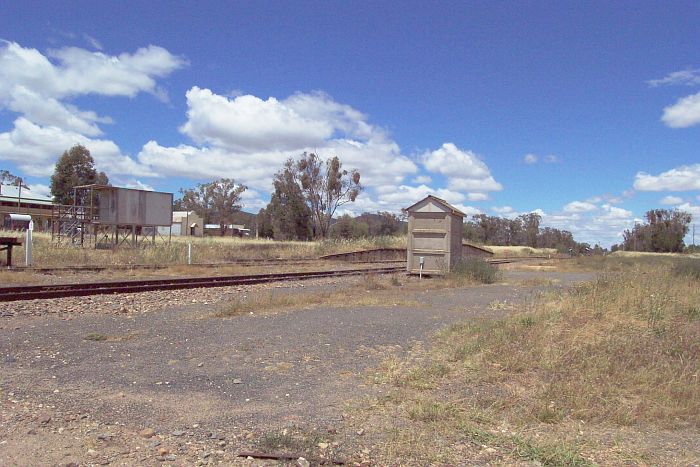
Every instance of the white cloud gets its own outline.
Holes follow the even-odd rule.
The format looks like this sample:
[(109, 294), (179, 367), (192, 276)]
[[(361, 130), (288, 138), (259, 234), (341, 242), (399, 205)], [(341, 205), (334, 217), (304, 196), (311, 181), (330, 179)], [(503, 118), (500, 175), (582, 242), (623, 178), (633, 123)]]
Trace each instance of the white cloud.
[(151, 191), (155, 191), (152, 186), (141, 181), (137, 179), (131, 179), (123, 180), (119, 180), (118, 185), (123, 187), (136, 189), (140, 190)]
[(193, 87), (187, 92), (188, 120), (180, 130), (198, 144), (209, 144), (241, 152), (250, 152), (276, 150), (293, 150), (321, 145), (332, 136), (334, 129), (330, 121), (315, 119), (298, 113), (293, 109), (272, 97), (266, 100), (250, 95), (245, 95), (230, 99), (213, 93), (208, 89)]
[(514, 218), (521, 214), (521, 213), (515, 210), (510, 206), (494, 206), (490, 208), (492, 212), (501, 217)]
[(447, 177), (449, 189), (454, 191), (475, 192), (483, 192), (498, 191), (502, 190), (502, 185), (493, 178), (487, 165), (482, 161), (480, 157), (471, 151), (460, 149), (452, 143), (445, 143), (438, 149), (424, 154), (422, 158), (423, 164), (428, 171), (441, 174)]
[(527, 164), (532, 165), (537, 163), (541, 161), (547, 164), (552, 164), (557, 163), (561, 160), (557, 156), (552, 154), (541, 157), (533, 153), (529, 153), (524, 156), (523, 161)]
[(570, 213), (581, 212), (588, 212), (596, 210), (597, 206), (594, 204), (589, 202), (573, 201), (564, 206), (563, 210)]
[(638, 172), (635, 177), (634, 188), (640, 191), (677, 191), (700, 190), (700, 164), (692, 164), (694, 165), (681, 166), (662, 173), (657, 176), (642, 172)]
[(89, 149), (98, 169), (109, 173), (126, 174), (137, 176), (156, 176), (150, 169), (138, 163), (129, 157), (122, 154), (118, 146), (110, 140), (92, 139), (75, 132), (67, 131), (52, 126), (42, 127), (31, 122), (22, 116), (15, 120), (13, 129), (8, 132), (0, 133), (0, 154), (2, 159), (12, 161), (25, 173), (36, 176), (47, 176), (52, 173), (56, 160), (64, 151), (77, 144), (81, 144)]
[[(383, 129), (369, 123), (366, 115), (347, 105), (336, 102), (323, 92), (297, 93), (285, 99), (270, 98), (263, 100), (253, 95), (241, 95), (231, 98), (215, 94), (211, 90), (194, 87), (187, 92), (188, 120), (180, 129), (198, 145), (181, 144), (169, 147), (160, 145), (157, 141), (148, 141), (137, 156), (139, 163), (162, 175), (184, 177), (194, 179), (210, 179), (224, 176), (233, 178), (261, 193), (269, 193), (273, 176), (287, 158), (299, 156), (302, 152), (314, 152), (325, 158), (338, 155), (346, 169), (357, 168), (361, 174), (361, 181), (367, 190), (349, 210), (372, 207), (378, 209), (396, 211), (403, 207), (403, 195), (407, 190), (404, 184), (405, 177), (419, 170), (409, 158), (402, 154), (397, 143), (390, 138)], [(383, 186), (390, 186), (395, 198), (389, 193), (383, 199), (379, 196)], [(249, 199), (248, 203), (262, 204), (261, 198)], [(423, 181), (430, 182), (430, 177), (421, 176)], [(458, 194), (462, 201), (465, 195)]]
[(62, 129), (77, 132), (87, 136), (97, 136), (102, 134), (102, 130), (97, 126), (97, 122), (110, 123), (112, 119), (99, 117), (93, 112), (80, 110), (73, 106), (64, 104), (53, 98), (42, 96), (22, 86), (17, 86), (6, 107), (11, 111), (21, 114), (30, 121), (42, 125), (55, 126)]
[(489, 198), (488, 194), (484, 193), (467, 193), (467, 199), (470, 201), (484, 201), (489, 199)]
[(693, 205), (687, 202), (676, 206), (676, 207), (679, 211), (683, 211), (688, 213), (692, 215), (694, 220), (699, 220), (700, 218), (700, 206)]
[(37, 195), (52, 198), (52, 196), (50, 192), (50, 187), (47, 185), (38, 183), (36, 184), (29, 184), (29, 191)]
[(621, 208), (609, 205), (604, 205), (603, 207), (604, 213), (600, 217), (601, 219), (610, 220), (628, 220), (633, 218), (633, 214), (631, 211)]
[(682, 98), (672, 105), (664, 108), (661, 120), (668, 126), (672, 128), (686, 128), (700, 123), (700, 93), (696, 93)]
[(101, 51), (103, 48), (102, 44), (95, 38), (87, 34), (83, 34), (83, 37), (88, 44), (93, 48)]
[(458, 203), (452, 205), (463, 212), (466, 216), (470, 216), (482, 214), (483, 212), (479, 209), (475, 207)]
[(660, 204), (669, 205), (675, 205), (683, 203), (683, 199), (679, 197), (675, 196), (666, 196), (660, 200)]
[[(39, 94), (59, 99), (75, 96), (90, 94), (133, 97), (140, 92), (156, 92), (156, 78), (165, 76), (186, 64), (185, 60), (172, 54), (163, 48), (152, 45), (139, 49), (133, 54), (125, 53), (115, 56), (73, 47), (66, 47), (50, 51), (46, 56), (35, 49), (25, 48), (14, 42), (6, 42), (4, 48), (0, 49), (0, 99), (6, 99), (17, 85), (23, 86)], [(53, 64), (48, 58), (52, 58), (59, 63)]]
[(684, 85), (691, 86), (700, 84), (700, 69), (688, 69), (669, 73), (665, 78), (649, 80), (646, 83), (653, 87), (671, 85)]
[(56, 159), (74, 144), (84, 144), (91, 152), (99, 169), (107, 171), (110, 175), (127, 174), (134, 176), (155, 176), (153, 172), (122, 153), (113, 141), (93, 138), (104, 134), (97, 124), (113, 122), (110, 118), (99, 116), (94, 111), (82, 110), (65, 100), (90, 94), (133, 97), (142, 92), (161, 95), (155, 80), (185, 65), (184, 60), (157, 46), (142, 47), (132, 54), (126, 53), (114, 56), (73, 47), (62, 48), (50, 51), (46, 56), (34, 48), (26, 48), (14, 42), (0, 42), (0, 110), (6, 109), (19, 115), (14, 121), (13, 128), (0, 134), (0, 160), (12, 160), (25, 174), (45, 176), (51, 173)]
[(428, 184), (432, 182), (432, 178), (430, 176), (424, 175), (415, 176), (412, 180), (413, 183), (420, 184)]

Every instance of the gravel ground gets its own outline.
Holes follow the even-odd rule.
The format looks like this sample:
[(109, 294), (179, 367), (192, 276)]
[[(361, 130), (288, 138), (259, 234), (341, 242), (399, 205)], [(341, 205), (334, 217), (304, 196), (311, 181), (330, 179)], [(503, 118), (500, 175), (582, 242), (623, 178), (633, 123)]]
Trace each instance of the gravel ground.
[[(544, 272), (505, 272), (505, 283), (443, 290), (410, 289), (398, 294), (419, 304), (415, 306), (394, 306), (389, 298), (386, 307), (315, 308), (223, 318), (211, 316), (217, 304), (237, 296), (275, 288), (283, 293), (309, 293), (352, 284), (359, 278), (323, 279), (274, 286), (267, 284), (249, 286), (60, 299), (0, 304), (0, 465), (77, 464), (157, 465), (164, 462), (175, 465), (251, 463), (236, 456), (240, 449), (259, 447), (271, 431), (283, 429), (315, 433), (322, 454), (331, 457), (336, 454), (358, 462), (371, 461), (371, 453), (338, 429), (347, 412), (347, 401), (381, 393), (381, 386), (365, 384), (366, 372), (392, 353), (403, 354), (441, 328), (454, 322), (475, 317), (495, 317), (510, 311), (493, 303), (523, 303), (544, 287), (535, 285), (517, 285), (522, 281), (546, 279), (561, 287), (592, 278), (591, 274)], [(97, 335), (106, 340), (88, 340)]]

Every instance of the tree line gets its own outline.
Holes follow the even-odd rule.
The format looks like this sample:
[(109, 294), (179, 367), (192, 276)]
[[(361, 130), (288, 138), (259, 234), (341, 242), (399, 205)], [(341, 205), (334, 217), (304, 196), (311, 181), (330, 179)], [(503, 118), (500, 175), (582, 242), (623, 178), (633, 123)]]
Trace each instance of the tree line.
[(612, 246), (611, 251), (619, 250), (647, 252), (682, 252), (686, 250), (684, 239), (689, 230), (689, 226), (692, 221), (692, 215), (684, 211), (667, 209), (654, 209), (646, 212), (644, 222), (635, 224), (634, 228), (623, 231), (623, 243)]
[[(406, 232), (405, 216), (386, 212), (364, 213), (354, 218), (346, 214), (334, 220), (335, 212), (344, 204), (354, 202), (363, 189), (360, 172), (356, 169), (344, 170), (338, 156), (323, 160), (315, 153), (303, 153), (298, 159), (289, 158), (273, 178), (273, 193), (267, 206), (259, 211), (255, 219), (259, 236), (281, 240), (306, 240), (331, 237), (350, 238), (401, 234)], [(535, 248), (555, 248), (560, 251), (579, 253), (604, 251), (599, 247), (575, 241), (571, 232), (550, 227), (541, 227), (541, 216), (536, 213), (527, 213), (512, 219), (478, 214), (464, 221), (463, 236), (466, 240), (481, 244), (501, 246), (529, 246)], [(623, 232), (623, 243), (612, 246), (611, 251), (681, 252), (685, 250), (684, 236), (688, 233), (692, 217), (689, 213), (677, 210), (655, 209), (645, 213), (645, 221)], [(209, 223), (218, 223), (223, 236), (228, 225), (234, 222), (243, 207), (242, 196), (247, 188), (233, 179), (222, 178), (193, 188), (180, 190), (181, 198), (175, 201), (174, 210), (195, 210)], [(96, 171), (93, 159), (88, 149), (81, 145), (76, 145), (60, 155), (51, 178), (50, 189), (55, 202), (59, 204), (73, 204), (74, 186), (92, 184), (109, 185), (109, 179), (105, 173)], [(26, 187), (23, 179), (5, 170), (0, 170), (0, 182)]]
[(473, 215), (470, 220), (465, 219), (463, 228), (464, 232), (463, 236), (466, 240), (485, 245), (504, 246), (528, 246), (534, 248), (554, 248), (561, 252), (580, 254), (593, 251), (590, 244), (576, 241), (571, 232), (550, 227), (541, 227), (541, 216), (536, 213), (527, 213), (511, 219), (483, 214)]

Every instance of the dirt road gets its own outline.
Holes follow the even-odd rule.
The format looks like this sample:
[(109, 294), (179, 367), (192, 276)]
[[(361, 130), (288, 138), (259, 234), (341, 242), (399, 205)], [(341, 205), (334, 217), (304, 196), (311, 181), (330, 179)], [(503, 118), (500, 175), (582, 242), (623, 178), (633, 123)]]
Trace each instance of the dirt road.
[[(151, 305), (148, 312), (114, 314), (112, 306), (105, 311), (93, 302), (82, 314), (69, 315), (52, 310), (52, 314), (29, 316), (8, 313), (0, 322), (0, 465), (58, 464), (112, 464), (123, 465), (168, 463), (178, 465), (247, 462), (234, 456), (243, 448), (259, 448), (272, 433), (281, 430), (311, 430), (345, 458), (352, 459), (354, 454), (343, 447), (355, 445), (336, 429), (348, 408), (345, 402), (382, 391), (380, 386), (366, 384), (366, 372), (392, 353), (404, 353), (444, 326), (470, 318), (500, 316), (545, 288), (562, 287), (592, 278), (590, 274), (551, 272), (506, 272), (504, 283), (434, 291), (413, 289), (402, 292), (366, 291), (370, 293), (386, 293), (387, 306), (329, 308), (325, 307), (223, 318), (213, 316), (211, 305), (200, 303), (168, 304), (163, 295), (154, 295), (164, 306)], [(289, 289), (288, 293), (313, 293), (325, 287), (338, 287), (331, 283), (303, 289)]]

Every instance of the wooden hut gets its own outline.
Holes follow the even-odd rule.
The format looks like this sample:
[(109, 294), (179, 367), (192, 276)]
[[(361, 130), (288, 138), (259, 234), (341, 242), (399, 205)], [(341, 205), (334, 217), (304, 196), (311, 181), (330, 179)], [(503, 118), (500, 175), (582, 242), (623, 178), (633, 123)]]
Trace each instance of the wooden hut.
[(420, 201), (405, 209), (408, 215), (407, 271), (413, 274), (421, 273), (432, 275), (444, 274), (452, 269), (462, 256), (463, 252), (462, 247), (463, 219), (465, 214), (442, 199), (430, 195)]

